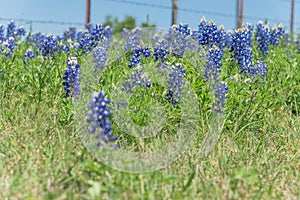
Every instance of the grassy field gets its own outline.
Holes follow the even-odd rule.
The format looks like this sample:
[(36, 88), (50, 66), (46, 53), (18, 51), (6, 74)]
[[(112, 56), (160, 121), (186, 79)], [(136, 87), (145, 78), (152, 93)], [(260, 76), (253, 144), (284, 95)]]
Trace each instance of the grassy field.
[[(99, 162), (83, 145), (76, 129), (76, 122), (73, 118), (71, 100), (64, 98), (65, 93), (62, 83), (62, 77), (67, 66), (66, 61), (70, 54), (59, 51), (54, 58), (40, 57), (26, 63), (23, 62), (23, 56), (28, 46), (27, 42), (17, 46), (13, 57), (10, 59), (0, 54), (0, 100), (1, 104), (0, 129), (0, 199), (300, 199), (300, 70), (300, 55), (295, 46), (283, 43), (276, 47), (272, 47), (266, 59), (269, 68), (265, 84), (257, 83), (251, 87), (242, 80), (236, 82), (225, 76), (229, 89), (225, 114), (226, 118), (224, 128), (216, 145), (208, 156), (204, 156), (201, 152), (203, 137), (209, 130), (210, 115), (205, 113), (211, 108), (202, 106), (198, 135), (188, 150), (172, 164), (161, 170), (149, 173), (128, 173), (114, 170)], [(209, 105), (210, 100), (205, 91), (205, 84), (198, 86), (196, 81), (193, 85), (198, 89), (197, 93), (203, 101), (203, 105)], [(229, 55), (224, 55), (222, 70), (226, 75), (232, 65)], [(192, 68), (187, 68), (187, 76), (192, 77)], [(254, 48), (255, 58), (259, 57), (258, 51)], [(83, 57), (79, 57), (79, 63), (83, 62)]]

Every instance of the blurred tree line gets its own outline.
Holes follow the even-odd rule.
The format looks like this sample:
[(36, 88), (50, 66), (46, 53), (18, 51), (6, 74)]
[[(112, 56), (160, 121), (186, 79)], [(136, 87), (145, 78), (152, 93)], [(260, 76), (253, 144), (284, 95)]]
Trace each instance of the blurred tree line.
[(122, 32), (123, 28), (125, 28), (129, 30), (131, 30), (137, 26), (144, 27), (156, 27), (156, 25), (154, 24), (150, 24), (149, 20), (149, 16), (147, 16), (147, 22), (143, 22), (139, 25), (136, 24), (136, 19), (132, 16), (125, 16), (124, 20), (122, 21), (121, 21), (116, 17), (113, 18), (112, 16), (108, 15), (106, 17), (104, 25), (107, 26), (107, 25), (111, 27), (113, 30), (113, 32), (114, 34)]

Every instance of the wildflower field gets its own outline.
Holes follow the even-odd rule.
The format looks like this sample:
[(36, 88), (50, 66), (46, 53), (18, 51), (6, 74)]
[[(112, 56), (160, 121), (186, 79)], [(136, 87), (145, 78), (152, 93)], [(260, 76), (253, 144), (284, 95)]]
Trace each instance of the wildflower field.
[(124, 29), (121, 34), (114, 34), (110, 27), (104, 27), (100, 24), (92, 25), (83, 31), (70, 27), (60, 36), (49, 34), (29, 32), (11, 20), (7, 26), (0, 25), (0, 99), (1, 104), (0, 125), (0, 199), (300, 199), (300, 57), (299, 36), (286, 34), (282, 24), (271, 26), (262, 22), (255, 24), (246, 24), (241, 28), (231, 31), (203, 18), (195, 29), (183, 23), (166, 29), (146, 28)]

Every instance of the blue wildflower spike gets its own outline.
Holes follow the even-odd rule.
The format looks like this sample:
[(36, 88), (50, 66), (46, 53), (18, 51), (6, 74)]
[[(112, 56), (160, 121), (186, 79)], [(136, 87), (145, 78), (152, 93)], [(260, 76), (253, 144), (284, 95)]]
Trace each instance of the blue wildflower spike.
[(154, 49), (154, 53), (153, 54), (155, 58), (154, 61), (160, 61), (158, 62), (163, 63), (165, 60), (169, 60), (168, 59), (167, 55), (170, 54), (169, 47), (170, 47), (168, 41), (166, 40), (158, 40), (155, 45)]
[(10, 38), (6, 38), (3, 42), (2, 45), (2, 49), (0, 46), (0, 53), (4, 55), (9, 58), (11, 58), (13, 53), (14, 53), (15, 47), (17, 46), (15, 40), (15, 38), (13, 37), (8, 37)]
[(267, 73), (267, 69), (268, 67), (266, 63), (264, 62), (258, 62), (258, 64), (254, 66), (252, 72), (251, 70), (251, 75), (255, 77), (257, 76), (255, 75), (259, 75), (261, 77), (263, 85), (264, 83), (265, 85), (265, 77)]
[(47, 36), (41, 38), (40, 45), (40, 49), (39, 49), (41, 52), (43, 56), (45, 56), (49, 55), (54, 56), (57, 51), (58, 51), (58, 46), (56, 45), (58, 45), (57, 41), (54, 37), (53, 34), (50, 34), (46, 35)]
[(199, 25), (198, 26), (198, 30), (195, 34), (196, 37), (198, 41), (198, 44), (205, 46), (209, 48), (213, 46), (214, 45), (218, 47), (221, 51), (224, 51), (224, 49), (228, 43), (227, 33), (224, 31), (224, 27), (222, 24), (219, 29), (211, 19), (209, 22), (206, 22), (206, 19), (203, 17), (201, 20)]
[(75, 40), (76, 36), (76, 27), (72, 26), (70, 27), (66, 30), (65, 30), (63, 34), (63, 38), (66, 42), (68, 39)]
[(88, 26), (90, 27), (83, 32), (79, 31), (77, 34), (77, 39), (75, 39), (79, 42), (78, 49), (80, 49), (83, 53), (90, 52), (96, 47), (104, 42), (108, 44), (112, 36), (112, 31), (110, 27), (106, 27), (104, 28), (102, 24), (96, 24), (94, 28), (92, 27), (94, 26), (90, 25)]
[(101, 43), (99, 43), (92, 52), (93, 57), (94, 57), (93, 61), (95, 64), (94, 69), (97, 70), (104, 70), (106, 66), (106, 62), (108, 58), (108, 50), (110, 46), (110, 40), (105, 38), (104, 39)]
[(104, 29), (102, 24), (96, 24), (92, 31), (92, 37), (95, 42), (96, 42), (100, 40), (104, 39)]
[(250, 26), (251, 25), (249, 25), (236, 30), (233, 36), (232, 47), (230, 50), (234, 53), (234, 57), (238, 60), (237, 61), (240, 68), (241, 69), (239, 73), (242, 74), (242, 73), (246, 73), (250, 74), (253, 65), (252, 60), (253, 56), (251, 44), (252, 42), (251, 35), (252, 37), (252, 32)]
[(266, 57), (269, 51), (269, 46), (270, 46), (272, 41), (271, 40), (271, 31), (268, 25), (264, 25), (262, 21), (259, 21), (258, 25), (257, 23), (256, 39), (258, 43), (258, 47), (263, 56)]
[[(110, 122), (109, 120), (110, 116), (111, 116), (109, 104), (111, 103), (110, 99), (107, 98), (104, 92), (100, 91), (102, 92), (92, 94), (92, 99), (89, 103), (87, 107), (88, 108), (87, 117), (87, 123), (90, 124), (90, 128), (88, 129), (88, 133), (91, 134), (96, 134), (96, 138), (98, 141), (97, 145), (100, 146), (104, 144), (102, 143), (109, 143), (114, 141), (118, 138), (117, 137), (111, 134), (112, 126), (111, 120)], [(116, 147), (116, 145), (113, 146)]]
[(79, 70), (80, 66), (77, 61), (77, 59), (76, 57), (72, 57), (68, 59), (67, 64), (68, 64), (68, 68), (66, 69), (65, 74), (63, 77), (63, 78), (65, 81), (63, 83), (66, 93), (65, 97), (74, 97), (80, 94), (80, 80), (79, 76), (81, 73)]
[(4, 27), (1, 23), (0, 26), (0, 43), (2, 43), (5, 39), (5, 33), (4, 35), (5, 29)]
[(123, 29), (122, 33), (123, 35), (126, 39), (126, 44), (124, 46), (124, 51), (127, 51), (139, 46), (142, 39), (142, 35), (141, 30), (139, 27), (137, 27), (131, 31), (127, 30), (128, 29)]
[(221, 59), (222, 61), (223, 52), (215, 45), (213, 45), (209, 50), (206, 56), (207, 60), (205, 67), (206, 67), (204, 77), (205, 81), (210, 81), (210, 84), (214, 92), (214, 97), (213, 110), (220, 113), (224, 112), (226, 95), (228, 92), (228, 88), (226, 83), (224, 82), (219, 83), (219, 78), (221, 70), (220, 67), (222, 66)]
[(226, 82), (222, 82), (218, 84), (217, 83), (215, 90), (215, 98), (216, 100), (214, 104), (213, 105), (213, 109), (217, 112), (223, 113), (226, 105), (225, 99), (228, 97), (226, 96), (228, 92), (228, 87)]
[(27, 58), (31, 60), (34, 59), (34, 51), (33, 53), (32, 49), (27, 49), (24, 55), (24, 59), (26, 59)]
[(213, 45), (209, 50), (206, 56), (207, 61), (205, 65), (205, 72), (204, 77), (205, 81), (211, 80), (216, 83), (217, 82), (218, 82), (220, 72), (221, 72), (220, 68), (222, 65), (221, 61), (222, 59), (223, 54), (222, 52), (217, 46)]
[(179, 62), (178, 64), (177, 62), (176, 66), (172, 65), (171, 72), (169, 75), (169, 80), (168, 87), (169, 91), (167, 95), (168, 99), (173, 103), (171, 104), (181, 103), (181, 95), (183, 92), (183, 86), (185, 83), (184, 79), (184, 75), (186, 71)]
[(141, 63), (140, 56), (142, 55), (146, 58), (150, 57), (151, 55), (151, 51), (149, 47), (147, 46), (143, 47), (134, 47), (132, 51), (131, 52), (132, 58), (131, 56), (130, 62), (128, 66), (129, 66), (129, 68), (139, 65), (141, 65)]
[(203, 17), (202, 17), (199, 25), (198, 26), (198, 30), (197, 35), (198, 43), (201, 45), (207, 45), (209, 42), (209, 35), (208, 24), (205, 18)]
[(93, 47), (94, 43), (93, 38), (91, 34), (91, 33), (86, 30), (85, 31), (82, 35), (80, 39), (78, 48), (84, 52), (82, 53), (89, 52), (93, 49)]
[(283, 26), (281, 23), (277, 26), (275, 26), (272, 28), (271, 35), (271, 43), (273, 46), (277, 46), (279, 44), (280, 38), (284, 36), (285, 34), (285, 32), (283, 28)]
[(179, 24), (179, 26), (173, 25), (169, 30), (167, 35), (167, 39), (171, 47), (172, 53), (172, 55), (174, 55), (180, 58), (183, 58), (184, 54), (187, 49), (196, 49), (196, 45), (195, 44), (193, 41), (193, 32), (189, 27), (187, 24)]
[(26, 32), (23, 26), (19, 26), (16, 31), (15, 34), (15, 36), (20, 37), (25, 36)]
[(6, 35), (7, 38), (11, 37), (15, 37), (15, 31), (16, 27), (15, 22), (16, 21), (12, 20), (8, 23)]

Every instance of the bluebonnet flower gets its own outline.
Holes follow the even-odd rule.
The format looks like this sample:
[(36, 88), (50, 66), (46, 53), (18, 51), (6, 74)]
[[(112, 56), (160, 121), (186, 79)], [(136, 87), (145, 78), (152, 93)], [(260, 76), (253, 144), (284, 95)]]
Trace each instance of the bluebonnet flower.
[(70, 50), (70, 46), (68, 45), (63, 44), (60, 48), (61, 50), (65, 52), (69, 52)]
[(95, 64), (94, 68), (97, 70), (99, 69), (104, 70), (106, 66), (106, 62), (108, 58), (108, 50), (110, 46), (109, 40), (107, 40), (100, 43), (98, 45), (92, 52), (94, 58), (93, 61)]
[(219, 43), (220, 38), (219, 37), (219, 31), (215, 23), (211, 20), (208, 24), (207, 28), (208, 30), (208, 41), (210, 45), (218, 45)]
[(221, 25), (218, 31), (218, 36), (216, 40), (216, 44), (222, 52), (223, 50), (224, 52), (224, 48), (229, 44), (230, 46), (230, 38), (227, 37), (231, 37), (228, 35), (230, 34), (226, 32), (224, 27), (225, 26)]
[(220, 68), (222, 65), (221, 61), (222, 59), (223, 54), (222, 52), (217, 46), (213, 45), (209, 50), (206, 56), (207, 61), (205, 65), (205, 72), (204, 77), (206, 81), (211, 80), (215, 82), (218, 82), (220, 72), (221, 72)]
[(23, 26), (22, 26), (18, 27), (18, 28), (16, 32), (15, 36), (22, 37), (20, 36), (25, 36), (26, 32)]
[(66, 93), (65, 97), (74, 97), (80, 94), (80, 80), (79, 76), (81, 73), (80, 69), (79, 71), (80, 66), (77, 61), (77, 59), (76, 57), (72, 57), (68, 59), (67, 63), (68, 67), (65, 72), (65, 74), (63, 77), (63, 78), (65, 81), (63, 83)]
[(94, 43), (92, 35), (87, 31), (85, 31), (79, 42), (79, 50), (80, 48), (83, 52), (83, 53), (87, 51), (88, 52), (89, 52), (93, 49)]
[(90, 33), (94, 32), (93, 31), (93, 25), (90, 23), (89, 23), (86, 28), (86, 32), (87, 31)]
[(76, 35), (76, 41), (79, 42), (80, 42), (81, 38), (84, 36), (84, 32), (80, 29), (79, 29)]
[(149, 47), (147, 46), (143, 47), (137, 47), (133, 48), (133, 50), (131, 52), (132, 57), (131, 57), (129, 65), (128, 65), (130, 68), (139, 64), (141, 64), (140, 60), (140, 56), (142, 55), (146, 58), (147, 58), (151, 56), (151, 51)]
[(192, 29), (191, 31), (191, 35), (194, 40), (197, 41), (198, 44), (198, 33), (197, 29)]
[(171, 53), (170, 52), (169, 49), (170, 45), (167, 40), (161, 39), (159, 40), (157, 40), (154, 48), (154, 52), (153, 54), (155, 58), (154, 61), (158, 61), (162, 64), (165, 60), (169, 60), (168, 59), (167, 55)]
[(122, 90), (127, 92), (132, 93), (135, 86), (139, 86), (150, 87), (151, 85), (152, 80), (143, 74), (143, 69), (141, 65), (140, 64), (137, 68), (136, 66), (134, 73), (133, 71), (130, 78), (131, 80), (126, 81), (122, 84), (123, 86)]
[(97, 24), (96, 23), (95, 28), (92, 29), (92, 37), (95, 42), (96, 42), (103, 39), (104, 37), (104, 29), (102, 24)]
[(148, 46), (144, 46), (142, 49), (142, 55), (146, 58), (150, 57), (151, 55), (151, 51), (149, 47)]
[(1, 23), (0, 25), (0, 44), (5, 40), (5, 36), (4, 33), (5, 29), (3, 25)]
[(44, 35), (40, 32), (36, 33), (32, 35), (29, 35), (26, 39), (26, 41), (32, 43), (37, 43), (35, 44), (39, 43), (40, 43), (40, 42), (44, 37)]
[(252, 65), (252, 60), (253, 56), (251, 44), (251, 37), (250, 37), (252, 34), (250, 29), (247, 28), (249, 27), (244, 27), (235, 31), (235, 33), (233, 37), (233, 47), (229, 50), (234, 52), (234, 56), (237, 60), (240, 68), (241, 68), (240, 73), (250, 73), (253, 63)]
[(54, 54), (58, 51), (57, 42), (53, 35), (51, 34), (49, 34), (47, 35), (41, 39), (40, 44), (39, 50), (40, 50), (43, 56), (45, 56), (49, 55), (54, 56)]
[(192, 31), (187, 24), (183, 25), (184, 24), (179, 24), (179, 26), (173, 25), (172, 28), (170, 28), (167, 35), (167, 39), (170, 44), (172, 50), (172, 54), (181, 58), (183, 57), (186, 50), (187, 49), (196, 49), (196, 45), (195, 45)]
[(87, 52), (91, 52), (92, 51), (94, 47), (96, 47), (99, 41), (99, 40), (104, 38), (104, 34), (103, 32), (102, 25), (95, 25), (97, 26), (93, 29), (91, 29), (91, 32), (90, 32), (86, 30), (81, 37), (79, 42), (79, 46), (78, 46), (83, 52), (83, 53)]
[(76, 36), (76, 27), (72, 26), (70, 27), (69, 28), (69, 34), (68, 35), (69, 39), (74, 40), (75, 40)]
[(112, 32), (111, 28), (107, 26), (104, 29), (102, 24), (96, 24), (94, 29), (92, 26), (89, 26), (88, 31), (87, 29), (84, 33), (77, 36), (77, 40), (79, 40), (79, 44), (78, 48), (82, 50), (84, 54), (84, 52), (91, 52), (95, 46), (96, 47), (101, 43), (105, 42), (108, 44), (110, 41), (112, 36)]
[(110, 26), (106, 26), (104, 29), (104, 37), (107, 39), (111, 39), (113, 34), (112, 28)]
[(197, 32), (198, 38), (198, 43), (202, 45), (215, 44), (216, 44), (216, 39), (218, 39), (218, 29), (215, 23), (212, 22), (214, 21), (209, 21), (211, 22), (207, 23), (205, 18), (203, 17), (201, 20), (200, 24), (198, 26), (198, 34)]
[(252, 46), (253, 26), (249, 23), (245, 23), (247, 24), (243, 26), (243, 30), (244, 28), (246, 35), (245, 33), (245, 37), (247, 45)]
[(171, 104), (181, 103), (181, 97), (180, 97), (183, 91), (183, 86), (185, 83), (184, 78), (184, 74), (186, 71), (179, 62), (176, 66), (172, 65), (171, 69), (171, 73), (169, 75), (169, 81), (168, 85), (169, 91), (167, 95), (168, 99), (173, 103)]
[(268, 67), (266, 63), (264, 62), (258, 62), (258, 64), (254, 66), (252, 70), (251, 71), (251, 75), (255, 77), (257, 76), (255, 75), (260, 75), (261, 77), (263, 85), (265, 82), (265, 76), (267, 73), (267, 69)]
[(210, 34), (209, 32), (208, 25), (205, 18), (203, 16), (202, 18), (199, 25), (198, 26), (198, 30), (197, 34), (198, 42), (200, 45), (207, 45), (209, 42), (209, 34)]
[(24, 55), (24, 59), (26, 59), (27, 58), (31, 60), (34, 59), (34, 51), (33, 53), (32, 49), (27, 49)]
[(31, 43), (32, 43), (36, 46), (33, 47), (37, 50), (38, 54), (41, 50), (41, 44), (42, 40), (43, 40), (47, 37), (40, 32), (38, 32), (32, 35), (30, 33), (26, 38), (26, 42)]
[(8, 38), (3, 41), (3, 45), (1, 49), (1, 54), (5, 55), (7, 57), (11, 58), (13, 53), (14, 53), (14, 50), (16, 46), (16, 43), (14, 37), (10, 37)]
[(167, 96), (168, 100), (171, 101), (172, 104), (176, 104), (177, 103), (174, 97), (173, 96), (173, 91), (171, 90), (169, 90)]
[(234, 35), (232, 31), (233, 30), (228, 30), (230, 31), (227, 31), (225, 38), (225, 46), (226, 46), (228, 47), (230, 52), (232, 52), (234, 48), (234, 40), (233, 42)]
[(281, 37), (285, 35), (284, 28), (283, 30), (283, 25), (281, 24), (277, 25), (279, 26), (275, 26), (272, 28), (271, 35), (271, 43), (273, 46), (277, 46), (279, 43)]
[(209, 50), (206, 56), (207, 60), (206, 64), (205, 65), (205, 72), (204, 77), (205, 81), (211, 81), (210, 84), (214, 92), (214, 97), (213, 110), (217, 112), (222, 112), (225, 107), (225, 101), (226, 95), (228, 92), (227, 84), (224, 82), (219, 83), (219, 76), (221, 71), (220, 67), (222, 66), (221, 59), (222, 61), (223, 51), (219, 49), (220, 48), (215, 45), (213, 45)]
[(64, 40), (69, 40), (67, 39), (75, 40), (76, 36), (76, 27), (73, 26), (69, 27), (65, 32), (64, 30), (63, 36)]
[(128, 65), (130, 68), (135, 66), (139, 64), (141, 64), (140, 61), (141, 50), (138, 48), (136, 49), (135, 49), (131, 52), (132, 58), (131, 56), (130, 63)]
[(259, 21), (259, 23), (257, 25), (256, 39), (258, 43), (258, 47), (264, 57), (266, 57), (268, 53), (269, 49), (269, 47), (271, 44), (271, 33), (270, 29), (268, 25), (264, 25), (262, 21)]
[(214, 93), (215, 98), (215, 102), (213, 104), (213, 109), (217, 112), (223, 113), (226, 105), (225, 101), (226, 97), (227, 99), (228, 87), (226, 82), (222, 82), (218, 84), (217, 83), (215, 90), (215, 95)]
[(124, 51), (127, 51), (136, 47), (139, 46), (142, 38), (141, 29), (138, 27), (136, 28), (131, 31), (124, 29), (123, 29), (122, 33), (124, 37), (125, 35), (126, 40), (126, 44), (124, 46)]
[(209, 47), (209, 48), (213, 46), (214, 45), (218, 46), (221, 51), (224, 49), (227, 43), (227, 36), (225, 31), (224, 30), (224, 26), (220, 26), (219, 30), (218, 28), (214, 22), (211, 20), (208, 24), (203, 16), (201, 20), (200, 24), (198, 26), (198, 31), (199, 32), (195, 33), (199, 44), (202, 45)]
[(176, 32), (179, 33), (180, 33), (185, 36), (189, 36), (192, 35), (192, 31), (189, 26), (188, 24), (184, 24), (180, 23), (179, 26), (175, 26), (172, 28), (175, 28)]
[[(112, 127), (112, 123), (109, 119), (111, 115), (110, 110), (109, 104), (112, 102), (106, 97), (104, 92), (98, 92), (100, 93), (95, 93), (92, 95), (92, 99), (87, 106), (89, 111), (87, 113), (87, 123), (91, 125), (91, 126), (88, 130), (89, 135), (90, 134), (96, 134), (96, 139), (98, 139), (98, 141), (97, 145), (100, 147), (103, 143), (107, 144), (116, 140), (118, 138), (117, 137), (111, 134)], [(117, 143), (113, 147), (117, 148)]]
[(58, 35), (56, 36), (56, 40), (58, 43), (62, 43), (64, 39), (62, 36)]
[(11, 20), (8, 24), (7, 29), (7, 30), (6, 34), (7, 32), (6, 36), (7, 38), (12, 37), (16, 36), (15, 35), (15, 30), (16, 26), (14, 20)]

